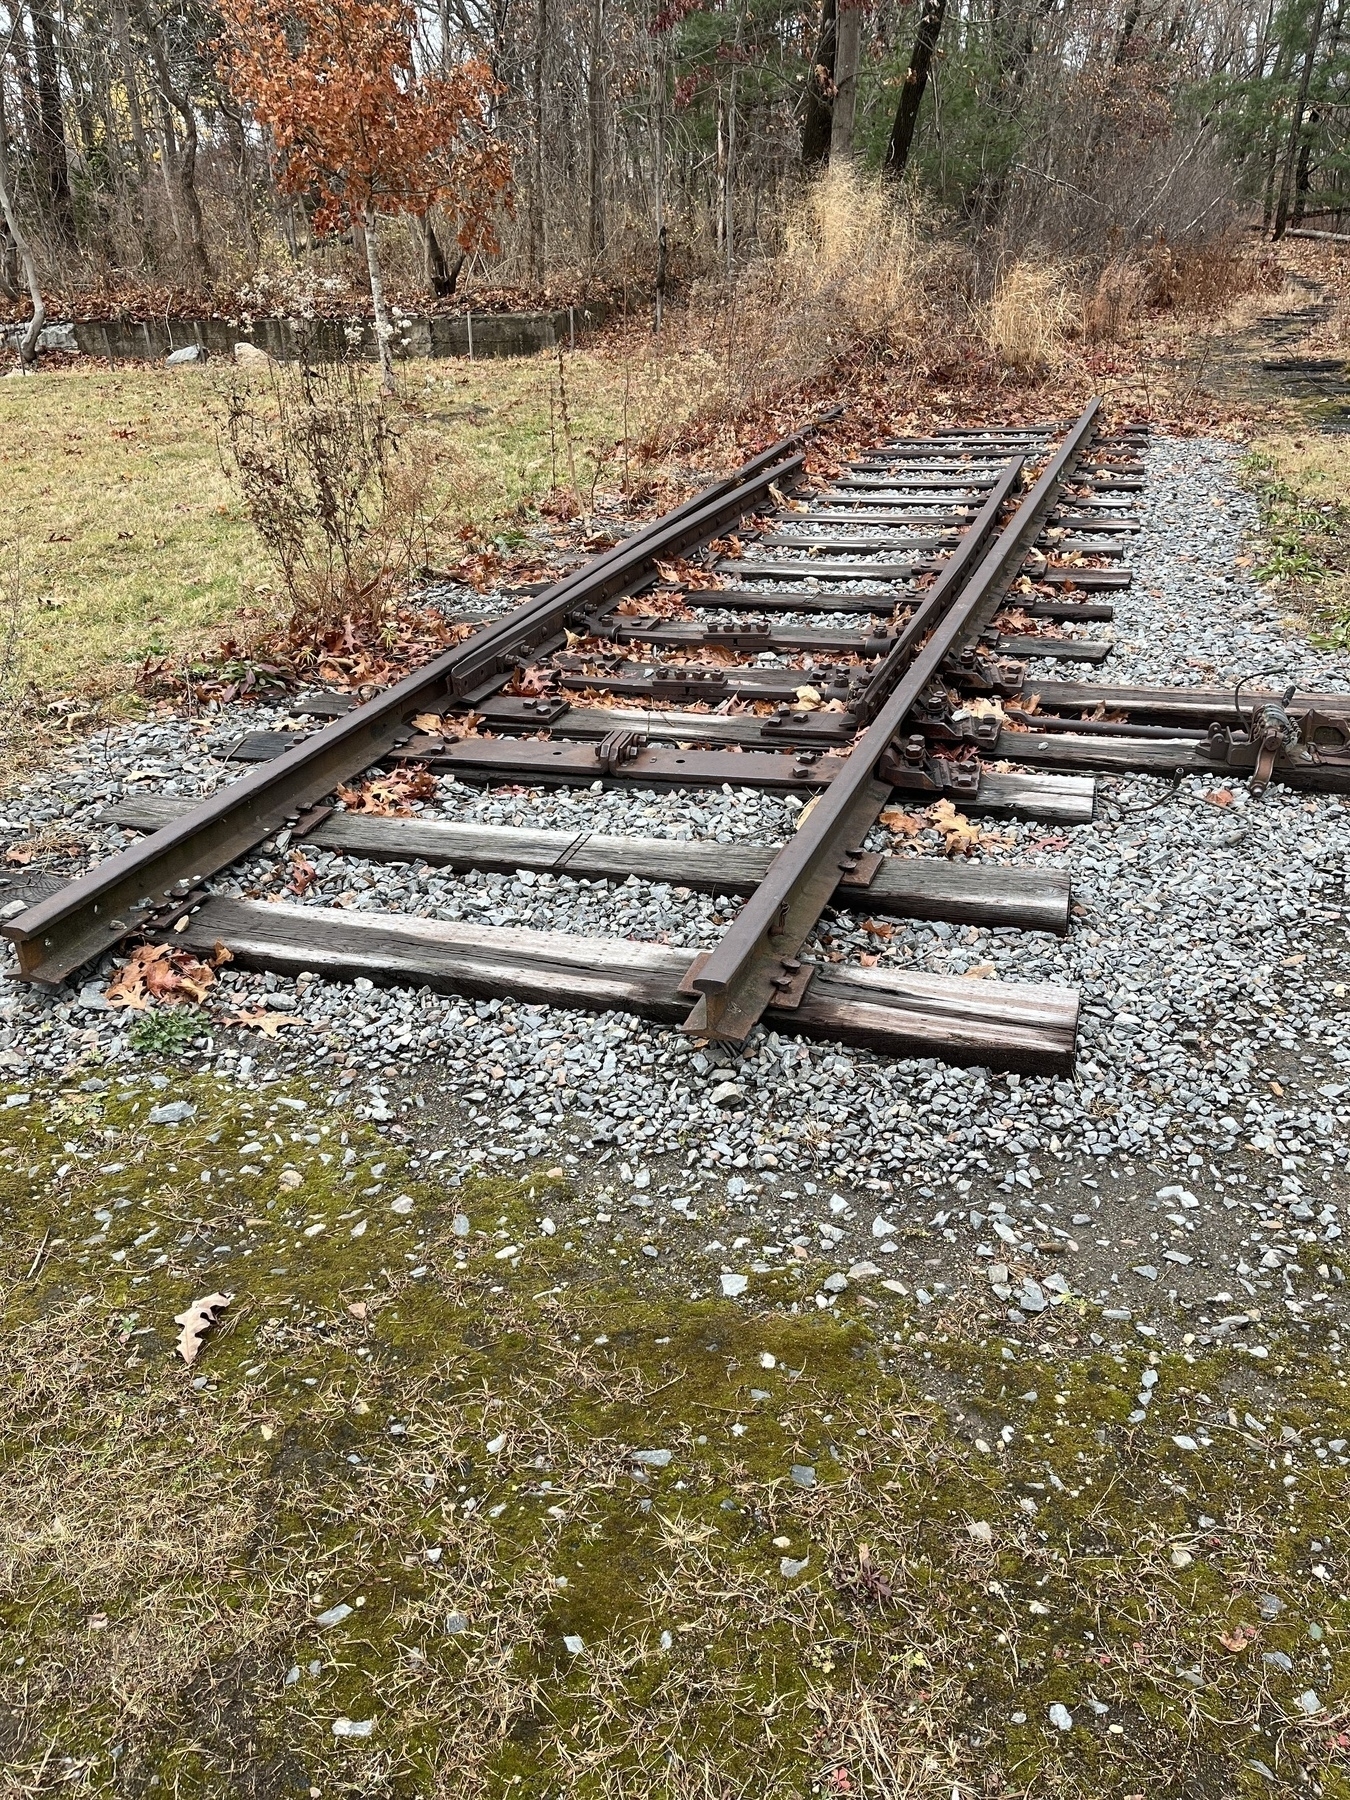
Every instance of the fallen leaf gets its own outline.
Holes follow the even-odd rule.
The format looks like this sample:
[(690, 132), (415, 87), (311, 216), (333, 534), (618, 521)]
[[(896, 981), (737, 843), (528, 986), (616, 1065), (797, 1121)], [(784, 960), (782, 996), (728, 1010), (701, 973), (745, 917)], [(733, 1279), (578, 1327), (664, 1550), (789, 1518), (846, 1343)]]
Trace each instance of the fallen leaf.
[(215, 1293), (193, 1303), (182, 1313), (175, 1316), (174, 1322), (182, 1326), (177, 1347), (185, 1363), (190, 1366), (195, 1360), (205, 1333), (216, 1321), (216, 1314), (229, 1305), (232, 1296)]
[(190, 952), (165, 945), (141, 945), (115, 973), (105, 991), (105, 998), (111, 1007), (144, 1010), (157, 1000), (169, 1005), (183, 1002), (200, 1003), (209, 987), (214, 983), (216, 969), (232, 959), (232, 953), (219, 942), (208, 959), (202, 959)]
[(880, 822), (894, 833), (909, 836), (914, 836), (929, 828), (930, 821), (923, 815), (909, 813), (897, 808), (890, 808), (880, 813)]
[(982, 963), (971, 967), (962, 972), (964, 978), (973, 979), (981, 979), (989, 977), (995, 973), (995, 966), (991, 963)]
[(811, 710), (819, 707), (821, 703), (821, 696), (818, 690), (811, 686), (805, 685), (795, 689), (797, 707), (804, 710)]
[(944, 835), (946, 855), (951, 858), (958, 854), (970, 855), (984, 838), (982, 832), (958, 812), (951, 801), (944, 799), (937, 802), (930, 810), (930, 817), (934, 825)]
[(894, 927), (889, 924), (883, 923), (873, 920), (863, 920), (862, 929), (866, 932), (880, 939), (886, 940), (893, 936)]
[(436, 779), (423, 765), (410, 764), (389, 774), (376, 777), (358, 788), (339, 786), (335, 791), (348, 812), (380, 816), (408, 816), (413, 812), (412, 801), (434, 798), (438, 791)]
[(298, 896), (303, 895), (316, 881), (318, 872), (316, 866), (300, 851), (294, 850), (290, 852), (291, 878), (287, 884), (287, 891)]
[(1234, 796), (1231, 790), (1223, 789), (1204, 796), (1207, 802), (1218, 807), (1227, 807), (1233, 804)]
[(284, 1025), (304, 1026), (309, 1022), (297, 1015), (285, 1015), (269, 1009), (260, 1009), (256, 1012), (236, 1014), (227, 1018), (226, 1023), (259, 1030), (262, 1035), (269, 1039), (275, 1038)]
[(770, 483), (768, 490), (769, 495), (775, 505), (784, 510), (796, 512), (805, 512), (810, 510), (808, 503), (790, 498), (774, 483)]

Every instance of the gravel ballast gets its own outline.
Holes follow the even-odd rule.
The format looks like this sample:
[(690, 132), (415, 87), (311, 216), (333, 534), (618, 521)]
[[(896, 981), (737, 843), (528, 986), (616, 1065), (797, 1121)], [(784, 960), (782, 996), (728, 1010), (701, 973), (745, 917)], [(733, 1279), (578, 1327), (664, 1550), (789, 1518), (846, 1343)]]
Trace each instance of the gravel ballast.
[[(210, 1002), (216, 1016), (263, 1007), (296, 1019), (273, 1039), (218, 1023), (206, 1025), (189, 1062), (250, 1083), (296, 1073), (453, 1153), (445, 1167), (567, 1163), (589, 1219), (598, 1197), (625, 1221), (632, 1254), (697, 1290), (789, 1255), (824, 1255), (847, 1285), (891, 1279), (925, 1303), (965, 1290), (1015, 1325), (1076, 1294), (1122, 1325), (1249, 1336), (1272, 1306), (1292, 1322), (1338, 1306), (1343, 1292), (1325, 1252), (1340, 1237), (1350, 1076), (1347, 1072), (1344, 882), (1350, 820), (1342, 797), (1250, 792), (1241, 779), (1189, 778), (1176, 787), (1143, 777), (1100, 781), (1098, 819), (1083, 827), (1001, 824), (979, 852), (987, 860), (1069, 870), (1077, 904), (1070, 938), (891, 920), (872, 931), (853, 913), (825, 920), (808, 954), (951, 974), (1076, 986), (1084, 1007), (1076, 1076), (1034, 1079), (885, 1059), (759, 1031), (739, 1055), (633, 1018), (223, 971)], [(1233, 446), (1206, 440), (1160, 440), (1150, 451), (1143, 534), (1130, 542), (1135, 585), (1115, 599), (1114, 650), (1097, 681), (1218, 686), (1270, 669), (1306, 687), (1347, 689), (1345, 659), (1316, 651), (1243, 565), (1256, 508), (1237, 484)], [(709, 947), (732, 915), (732, 903), (659, 884), (453, 874), (420, 866), (370, 864), (309, 849), (316, 879), (302, 896), (285, 892), (295, 868), (283, 846), (227, 873), (216, 891)], [(75, 748), (0, 805), (9, 841), (38, 834), (62, 876), (79, 866), (58, 853), (74, 839), (103, 855), (127, 840), (93, 815), (125, 794), (204, 794), (238, 771), (221, 759), (243, 732), (280, 726), (284, 711), (235, 707), (196, 719), (166, 718), (115, 730)], [(801, 802), (742, 790), (684, 795), (631, 789), (492, 793), (444, 781), (426, 817), (763, 845), (786, 840)], [(11, 1089), (112, 1064), (120, 1076), (142, 1068), (128, 1013), (109, 1010), (100, 993), (112, 960), (78, 994), (40, 995), (15, 982), (8, 954), (0, 984), (0, 1065)], [(940, 838), (877, 832), (872, 847), (940, 853)], [(711, 1207), (719, 1235), (694, 1228)]]

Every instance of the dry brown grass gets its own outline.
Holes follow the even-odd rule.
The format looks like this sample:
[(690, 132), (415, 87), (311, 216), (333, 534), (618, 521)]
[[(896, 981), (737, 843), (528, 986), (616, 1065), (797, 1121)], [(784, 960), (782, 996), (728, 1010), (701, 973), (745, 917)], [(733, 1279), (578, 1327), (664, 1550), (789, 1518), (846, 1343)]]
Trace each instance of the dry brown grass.
[(1002, 364), (1016, 371), (1038, 375), (1055, 367), (1063, 357), (1068, 330), (1080, 308), (1071, 274), (1061, 265), (1024, 258), (1012, 264), (998, 282), (984, 317), (985, 339)]
[(667, 339), (665, 368), (644, 406), (650, 447), (656, 449), (690, 426), (763, 412), (790, 396), (822, 405), (878, 378), (881, 369), (924, 362), (934, 349), (934, 322), (956, 301), (961, 282), (962, 253), (944, 237), (923, 204), (849, 168), (833, 170), (807, 188), (788, 217), (780, 251), (751, 262), (730, 285), (719, 281), (695, 290), (687, 313)]

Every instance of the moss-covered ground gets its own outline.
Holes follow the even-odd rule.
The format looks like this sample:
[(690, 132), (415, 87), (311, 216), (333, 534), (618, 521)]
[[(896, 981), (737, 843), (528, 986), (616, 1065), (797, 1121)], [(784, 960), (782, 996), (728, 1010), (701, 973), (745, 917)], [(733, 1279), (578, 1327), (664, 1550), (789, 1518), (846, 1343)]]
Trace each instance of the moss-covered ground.
[[(1350, 1792), (1347, 1391), (1337, 1351), (1266, 1341), (1267, 1356), (1159, 1350), (1068, 1304), (1037, 1321), (1031, 1342), (972, 1337), (960, 1320), (876, 1289), (817, 1306), (818, 1268), (758, 1278), (739, 1301), (687, 1301), (655, 1267), (619, 1288), (567, 1232), (576, 1207), (558, 1169), (494, 1180), (439, 1160), (410, 1175), (405, 1149), (329, 1092), (295, 1082), (250, 1087), (174, 1069), (158, 1090), (151, 1056), (133, 1076), (84, 1070), (85, 1082), (0, 1107), (0, 1259), (5, 1403), (0, 1525), (0, 1790), (8, 1794), (482, 1796), (1035, 1795), (1181, 1797)], [(231, 1296), (190, 1368), (177, 1355), (175, 1315), (211, 1293)], [(151, 1108), (178, 1100), (196, 1107), (180, 1124), (150, 1123)]]

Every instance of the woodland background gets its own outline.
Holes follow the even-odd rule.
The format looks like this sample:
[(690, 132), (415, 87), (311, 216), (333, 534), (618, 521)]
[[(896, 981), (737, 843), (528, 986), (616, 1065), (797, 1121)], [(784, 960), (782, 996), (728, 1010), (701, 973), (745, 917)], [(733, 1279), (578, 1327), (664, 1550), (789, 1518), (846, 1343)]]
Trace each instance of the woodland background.
[[(965, 244), (959, 280), (986, 299), (1011, 261), (1040, 253), (1070, 262), (1092, 281), (1121, 260), (1172, 261), (1258, 217), (1277, 234), (1299, 222), (1341, 230), (1350, 198), (1350, 0), (877, 0), (859, 7), (772, 0), (441, 0), (409, 9), (414, 66), (434, 74), (478, 57), (491, 73), (490, 126), (512, 169), (511, 193), (496, 200), (492, 236), (463, 253), (453, 198), (389, 222), (382, 245), (392, 294), (406, 304), (476, 305), (623, 291), (632, 298), (726, 278), (780, 249), (807, 177), (827, 162), (883, 172), (922, 214), (924, 237)], [(313, 196), (281, 191), (275, 141), (233, 92), (223, 64), (221, 15), (204, 0), (4, 0), (0, 7), (0, 149), (16, 221), (62, 314), (224, 307), (266, 310), (359, 308), (368, 283), (359, 221), (320, 231)], [(13, 236), (0, 221), (0, 306), (17, 319), (29, 310)]]

